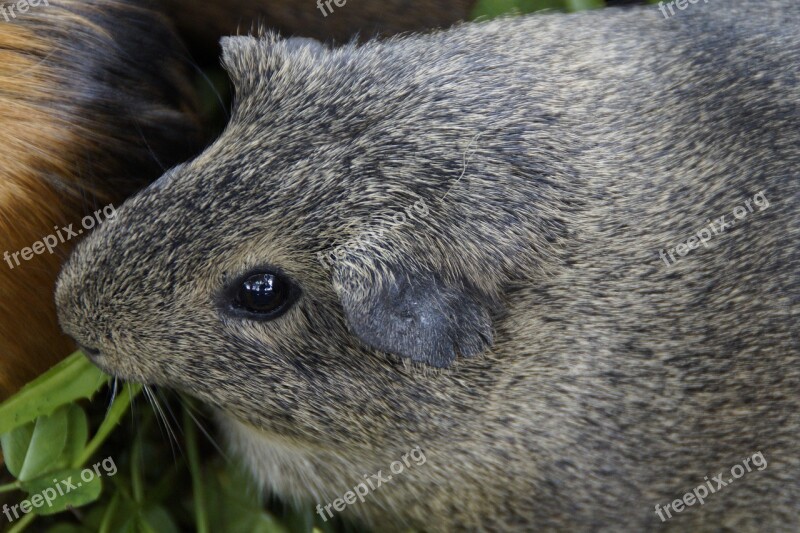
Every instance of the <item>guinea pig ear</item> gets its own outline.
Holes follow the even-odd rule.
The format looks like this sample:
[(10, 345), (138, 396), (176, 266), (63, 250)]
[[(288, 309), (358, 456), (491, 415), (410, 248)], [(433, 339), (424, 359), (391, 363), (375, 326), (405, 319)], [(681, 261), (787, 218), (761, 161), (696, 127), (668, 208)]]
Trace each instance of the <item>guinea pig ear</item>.
[(267, 75), (279, 67), (281, 63), (289, 57), (300, 57), (306, 55), (314, 60), (328, 49), (320, 42), (310, 38), (295, 37), (284, 39), (273, 33), (268, 33), (260, 37), (242, 36), (223, 37), (220, 42), (222, 49), (222, 64), (236, 87), (240, 90), (252, 83), (259, 77)]
[(361, 341), (372, 348), (440, 368), (451, 366), (458, 356), (469, 357), (480, 354), (492, 345), (492, 328), (489, 304), (478, 294), (459, 284), (446, 282), (435, 274), (415, 271), (395, 265), (371, 265), (344, 257), (334, 265), (334, 287), (338, 294), (350, 329)]
[(238, 87), (243, 80), (255, 74), (257, 69), (258, 63), (255, 55), (259, 40), (255, 37), (251, 36), (232, 36), (228, 37), (224, 37), (219, 41), (222, 49), (222, 65), (228, 73), (234, 84)]
[(311, 38), (301, 37), (292, 37), (282, 41), (283, 45), (288, 52), (295, 53), (308, 53), (313, 57), (317, 57), (329, 50), (328, 48), (321, 42)]

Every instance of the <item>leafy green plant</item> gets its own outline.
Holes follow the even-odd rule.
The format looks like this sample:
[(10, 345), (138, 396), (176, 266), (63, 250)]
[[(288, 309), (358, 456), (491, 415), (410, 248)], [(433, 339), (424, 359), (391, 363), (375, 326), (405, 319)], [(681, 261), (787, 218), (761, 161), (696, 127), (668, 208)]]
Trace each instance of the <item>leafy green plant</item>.
[[(164, 398), (162, 405), (151, 390), (135, 384), (124, 385), (105, 410), (100, 402), (88, 402), (107, 390), (111, 381), (78, 352), (29, 384), (16, 395), (0, 405), (0, 444), (7, 473), (0, 478), (0, 503), (8, 513), (0, 521), (7, 522), (12, 533), (24, 531), (35, 521), (52, 533), (125, 532), (147, 532), (170, 533), (185, 530), (271, 533), (308, 532), (314, 527), (313, 511), (273, 506), (277, 513), (265, 509), (259, 492), (242, 468), (227, 462), (198, 434), (196, 409), (187, 398), (173, 409), (174, 399)], [(139, 420), (132, 416), (131, 406), (143, 392), (152, 400), (155, 410), (148, 409)], [(164, 413), (164, 407), (168, 413), (180, 413), (172, 419), (162, 418), (168, 437), (156, 430), (156, 412)], [(103, 467), (114, 465), (101, 473), (98, 460), (104, 456)]]
[[(572, 12), (605, 7), (612, 3), (605, 0), (478, 0), (475, 4), (471, 13), (472, 19), (488, 19), (509, 14), (525, 14), (545, 10), (555, 10)], [(647, 0), (647, 3), (655, 4), (660, 0)]]
[[(102, 479), (97, 475), (62, 494), (61, 481), (79, 478), (83, 468), (117, 423), (127, 408), (129, 398), (138, 392), (139, 386), (126, 386), (131, 395), (120, 395), (112, 405), (105, 420), (90, 441), (88, 417), (82, 407), (73, 401), (83, 398), (90, 399), (98, 390), (107, 384), (108, 379), (80, 354), (75, 354), (27, 385), (23, 390), (0, 406), (0, 443), (6, 468), (15, 480), (0, 486), (0, 494), (19, 490), (30, 498), (13, 509), (15, 522), (10, 531), (23, 531), (36, 517), (60, 513), (69, 508), (77, 508), (96, 501), (102, 492)], [(44, 503), (42, 494), (55, 495)], [(12, 513), (4, 508), (8, 520)]]

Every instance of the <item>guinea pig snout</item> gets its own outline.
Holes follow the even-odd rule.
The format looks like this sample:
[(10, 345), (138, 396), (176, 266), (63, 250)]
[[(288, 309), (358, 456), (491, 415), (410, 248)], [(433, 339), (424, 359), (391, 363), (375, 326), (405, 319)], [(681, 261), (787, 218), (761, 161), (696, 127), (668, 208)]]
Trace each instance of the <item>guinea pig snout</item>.
[(100, 349), (87, 346), (83, 345), (79, 345), (79, 348), (81, 351), (92, 359), (98, 359), (102, 353)]
[(110, 344), (111, 336), (108, 332), (108, 324), (104, 324), (98, 312), (99, 307), (90, 294), (91, 289), (87, 287), (88, 283), (72, 264), (68, 263), (60, 275), (56, 288), (55, 298), (59, 322), (63, 331), (75, 340), (79, 347), (84, 353), (95, 361), (99, 360), (108, 353), (113, 352), (113, 348)]
[(119, 365), (119, 349), (110, 330), (111, 325), (99, 316), (99, 312), (89, 303), (87, 295), (80, 293), (81, 287), (60, 280), (57, 287), (56, 300), (59, 321), (63, 331), (75, 341), (79, 349), (91, 359), (93, 363), (105, 371), (114, 374), (118, 374), (117, 369)]
[(101, 349), (78, 343), (78, 349), (83, 353), (97, 366), (106, 370), (104, 366), (105, 360), (104, 362), (103, 352)]

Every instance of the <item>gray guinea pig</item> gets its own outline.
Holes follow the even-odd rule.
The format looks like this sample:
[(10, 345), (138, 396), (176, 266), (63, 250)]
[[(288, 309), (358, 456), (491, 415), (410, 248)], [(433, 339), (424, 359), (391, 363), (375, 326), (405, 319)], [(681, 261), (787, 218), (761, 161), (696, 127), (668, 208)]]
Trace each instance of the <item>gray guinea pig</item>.
[[(118, 216), (81, 243), (62, 273), (56, 294), (61, 323), (101, 368), (121, 377), (185, 390), (219, 409), (223, 430), (265, 487), (282, 497), (312, 503), (325, 520), (337, 511), (382, 529), (588, 531), (800, 531), (800, 347), (798, 342), (800, 199), (800, 6), (793, 0), (739, 1), (689, 4), (667, 19), (658, 6), (500, 20), (333, 49), (308, 40), (282, 40), (273, 35), (224, 38), (223, 60), (238, 94), (228, 129), (202, 155), (172, 170), (118, 209)], [(370, 485), (352, 504), (347, 493)]]

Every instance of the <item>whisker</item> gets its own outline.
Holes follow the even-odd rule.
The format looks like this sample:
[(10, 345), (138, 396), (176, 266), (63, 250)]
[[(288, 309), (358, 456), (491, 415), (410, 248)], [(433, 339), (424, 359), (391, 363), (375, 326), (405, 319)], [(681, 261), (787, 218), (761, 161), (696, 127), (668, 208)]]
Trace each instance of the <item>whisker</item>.
[(160, 168), (162, 172), (166, 172), (167, 168), (158, 157), (148, 141), (141, 128), (141, 126), (138, 120), (134, 120), (134, 125), (138, 134), (152, 158)]
[(193, 60), (187, 54), (184, 58), (191, 67), (199, 74), (215, 96), (220, 110), (224, 115), (226, 123), (230, 121), (230, 114), (228, 109), (222, 96), (204, 70)]
[(191, 402), (186, 400), (183, 396), (179, 396), (179, 400), (184, 407), (186, 412), (201, 432), (222, 457), (229, 463), (230, 459), (226, 453), (216, 440), (205, 427), (199, 419), (194, 415), (193, 411), (198, 411), (198, 414), (200, 414), (195, 405)]
[(176, 451), (183, 455), (183, 451), (180, 442), (167, 417), (160, 403), (155, 396), (152, 390), (149, 386), (144, 386), (143, 390), (156, 415), (163, 436), (165, 430), (169, 442), (173, 457), (173, 459), (177, 461), (178, 454)]
[(119, 378), (115, 376), (113, 379), (113, 382), (111, 390), (111, 396), (110, 401), (107, 408), (107, 412), (109, 411), (115, 400), (117, 395), (118, 389)]

